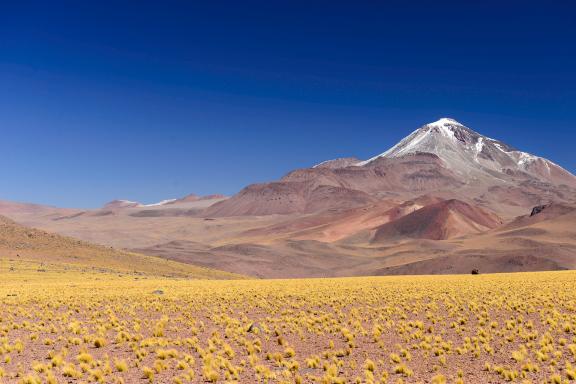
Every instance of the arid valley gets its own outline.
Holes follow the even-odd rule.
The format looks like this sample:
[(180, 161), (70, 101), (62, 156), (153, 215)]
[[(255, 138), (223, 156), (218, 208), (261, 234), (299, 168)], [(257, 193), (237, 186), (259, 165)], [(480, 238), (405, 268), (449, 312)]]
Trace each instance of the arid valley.
[(384, 154), (364, 162), (354, 159), (334, 160), (290, 173), (279, 181), (249, 186), (234, 196), (190, 196), (148, 205), (121, 199), (94, 210), (59, 208), (25, 203), (1, 202), (0, 236), (1, 317), (0, 380), (27, 383), (94, 382), (109, 383), (200, 383), (205, 382), (354, 383), (423, 382), (486, 383), (510, 381), (562, 383), (576, 378), (575, 272), (552, 272), (576, 268), (576, 178), (556, 164), (488, 139), (453, 120), (443, 119), (420, 128)]
[(474, 268), (483, 273), (573, 269), (576, 265), (576, 177), (550, 161), (512, 148), (501, 142), (483, 136), (453, 120), (443, 119), (421, 127), (388, 151), (366, 162), (351, 158), (328, 161), (309, 168), (292, 171), (278, 181), (248, 186), (232, 197), (213, 195), (203, 197), (194, 195), (147, 205), (127, 200), (116, 200), (94, 210), (67, 209), (10, 202), (0, 203), (0, 213), (24, 225), (102, 245), (179, 262), (260, 278), (328, 277), (373, 275), (470, 273)]
[(565, 1), (533, 2), (367, 1), (112, 1), (23, 0), (0, 3), (0, 384), (576, 384), (576, 3)]

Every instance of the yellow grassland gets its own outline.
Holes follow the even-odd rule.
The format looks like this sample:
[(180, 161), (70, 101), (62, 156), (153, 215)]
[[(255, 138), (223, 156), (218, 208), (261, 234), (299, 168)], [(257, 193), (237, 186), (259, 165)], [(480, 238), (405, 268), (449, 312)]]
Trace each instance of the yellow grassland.
[(37, 263), (2, 260), (0, 269), (0, 382), (45, 383), (89, 382), (112, 383), (264, 383), (569, 383), (576, 378), (576, 272), (552, 272), (465, 276), (424, 276), (286, 280), (239, 280), (215, 281), (145, 276), (68, 268), (39, 270)]

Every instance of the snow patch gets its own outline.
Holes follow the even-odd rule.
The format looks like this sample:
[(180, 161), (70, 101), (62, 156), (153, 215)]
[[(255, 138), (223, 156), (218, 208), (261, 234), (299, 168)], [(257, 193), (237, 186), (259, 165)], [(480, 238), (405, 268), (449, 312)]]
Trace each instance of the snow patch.
[(458, 141), (457, 140), (455, 133), (454, 127), (464, 127), (464, 125), (453, 119), (449, 118), (442, 118), (432, 123), (426, 124), (426, 126), (430, 128), (434, 128), (438, 129), (441, 134), (446, 137), (454, 141)]
[(143, 207), (152, 207), (165, 205), (173, 202), (177, 200), (178, 199), (167, 199), (156, 203), (141, 205)]
[(483, 137), (479, 137), (477, 141), (474, 146), (475, 153), (474, 154), (474, 161), (479, 164), (479, 160), (478, 159), (480, 154), (483, 150), (485, 145)]
[(439, 128), (442, 135), (454, 141), (456, 140), (456, 138), (453, 130), (446, 126), (441, 126)]
[(546, 167), (548, 174), (551, 175), (551, 169), (548, 161), (544, 160), (544, 163)]
[(433, 127), (441, 128), (452, 125), (460, 126), (464, 126), (462, 124), (455, 120), (450, 118), (442, 118), (434, 122), (427, 124), (426, 125), (426, 126)]
[(533, 162), (539, 159), (540, 158), (529, 154), (525, 152), (519, 152), (519, 158), (517, 164), (521, 166), (531, 162)]
[(508, 153), (504, 147), (497, 142), (495, 140), (493, 143), (499, 150), (503, 152)]
[(332, 160), (327, 160), (317, 164), (312, 167), (313, 168), (317, 168), (325, 164), (332, 162), (336, 160), (339, 160), (337, 159), (330, 159)]
[(116, 201), (122, 203), (127, 204), (139, 204), (138, 202), (134, 201), (127, 200), (121, 199)]
[(484, 147), (484, 138), (482, 137), (480, 137), (477, 142), (476, 141), (475, 148), (478, 155), (483, 149)]

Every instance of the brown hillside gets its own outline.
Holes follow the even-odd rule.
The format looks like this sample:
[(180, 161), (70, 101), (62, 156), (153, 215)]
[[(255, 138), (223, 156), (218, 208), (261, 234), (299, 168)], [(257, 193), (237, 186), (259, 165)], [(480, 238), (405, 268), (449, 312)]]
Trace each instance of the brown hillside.
[(415, 238), (435, 240), (444, 240), (472, 233), (478, 233), (495, 228), (502, 224), (502, 220), (498, 216), (459, 200), (452, 199), (426, 206), (412, 213), (378, 227), (372, 240), (373, 243), (380, 243), (399, 238)]

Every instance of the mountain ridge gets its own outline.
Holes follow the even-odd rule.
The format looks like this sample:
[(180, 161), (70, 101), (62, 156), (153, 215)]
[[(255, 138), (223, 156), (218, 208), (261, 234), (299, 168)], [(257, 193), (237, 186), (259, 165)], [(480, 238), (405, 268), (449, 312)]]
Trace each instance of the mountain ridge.
[(192, 195), (167, 203), (143, 205), (120, 200), (118, 208), (77, 211), (22, 204), (0, 203), (0, 211), (26, 225), (104, 245), (118, 247), (181, 262), (259, 277), (278, 278), (404, 274), (467, 273), (476, 268), (483, 273), (576, 268), (576, 224), (576, 190), (573, 186), (574, 176), (548, 160), (522, 152), (504, 143), (484, 136), (453, 120), (442, 119), (421, 127), (386, 151), (367, 160), (348, 158), (329, 160), (309, 168), (295, 169), (276, 181), (249, 185), (232, 197), (212, 196), (205, 198)]
[[(341, 193), (330, 201), (326, 201), (317, 209), (332, 209), (357, 207), (366, 202), (367, 198), (356, 201), (345, 198), (363, 193), (377, 199), (403, 196), (409, 198), (429, 193), (436, 193), (444, 197), (473, 201), (507, 218), (521, 214), (527, 208), (557, 200), (571, 203), (575, 201), (576, 177), (552, 161), (516, 149), (502, 142), (482, 135), (452, 119), (444, 118), (435, 122), (423, 125), (388, 150), (367, 160), (356, 162), (356, 158), (344, 158), (325, 161), (308, 168), (291, 171), (278, 181), (250, 185), (229, 199), (207, 208), (205, 215), (218, 217), (302, 213), (314, 211), (308, 201), (315, 198), (318, 188), (334, 188), (347, 193)], [(492, 198), (491, 190), (497, 190), (501, 196), (497, 199)], [(267, 209), (261, 209), (263, 204), (267, 205)]]
[[(455, 170), (464, 176), (474, 174), (475, 168), (485, 169), (492, 176), (496, 176), (493, 172), (505, 173), (507, 169), (520, 170), (540, 179), (555, 182), (569, 182), (571, 186), (576, 187), (576, 178), (566, 170), (550, 160), (518, 150), (503, 142), (483, 135), (475, 131), (453, 119), (443, 118), (435, 122), (424, 125), (413, 132), (394, 146), (385, 152), (365, 161), (354, 164), (358, 166), (365, 166), (379, 158), (399, 157), (406, 154), (419, 152), (436, 154), (446, 162), (451, 170)], [(558, 176), (566, 179), (557, 180)]]

